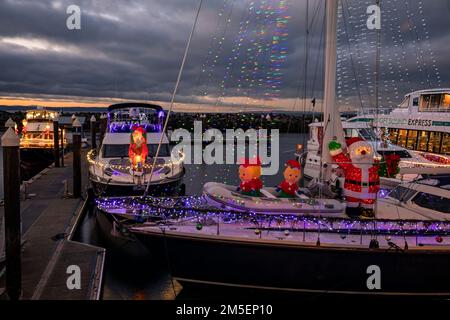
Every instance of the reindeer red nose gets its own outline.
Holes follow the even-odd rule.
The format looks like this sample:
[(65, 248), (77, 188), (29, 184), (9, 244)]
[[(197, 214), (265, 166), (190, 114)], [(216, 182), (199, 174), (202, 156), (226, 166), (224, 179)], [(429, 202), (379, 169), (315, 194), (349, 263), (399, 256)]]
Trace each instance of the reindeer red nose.
[(365, 149), (364, 151), (363, 149), (361, 152), (362, 155), (365, 155), (366, 153)]

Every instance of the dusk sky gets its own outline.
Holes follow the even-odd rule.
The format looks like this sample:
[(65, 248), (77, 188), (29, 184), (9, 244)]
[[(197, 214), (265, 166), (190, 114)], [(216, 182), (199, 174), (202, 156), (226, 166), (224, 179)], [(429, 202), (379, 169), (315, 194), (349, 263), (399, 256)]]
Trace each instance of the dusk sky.
[[(0, 0), (0, 105), (106, 106), (122, 99), (159, 102), (167, 107), (173, 90), (183, 53), (195, 16), (198, 0), (104, 0), (100, 1), (54, 0)], [(320, 102), (322, 94), (323, 52), (322, 33), (324, 0), (309, 0), (309, 18), (310, 32), (306, 48), (306, 0), (288, 0), (285, 7), (282, 1), (268, 0), (205, 0), (202, 8), (177, 98), (177, 108), (193, 111), (206, 110), (308, 110), (313, 96)], [(398, 104), (407, 92), (430, 87), (450, 87), (450, 0), (421, 1), (417, 0), (382, 0), (382, 46), (380, 92), (382, 105)], [(360, 0), (343, 0), (341, 5), (339, 45), (341, 83), (338, 90), (340, 103), (344, 108), (373, 107), (375, 31), (366, 29), (366, 7), (376, 1)], [(67, 7), (74, 4), (81, 8), (81, 30), (70, 30), (66, 27)], [(287, 18), (283, 28), (286, 38), (277, 46), (267, 47), (275, 29), (270, 19)], [(247, 53), (252, 46), (272, 50), (280, 60), (278, 66), (264, 54), (253, 56)], [(263, 20), (258, 20), (259, 9), (265, 10), (269, 5), (278, 10)], [(266, 81), (276, 70), (279, 81), (274, 88)], [(238, 57), (237, 43), (242, 43)]]

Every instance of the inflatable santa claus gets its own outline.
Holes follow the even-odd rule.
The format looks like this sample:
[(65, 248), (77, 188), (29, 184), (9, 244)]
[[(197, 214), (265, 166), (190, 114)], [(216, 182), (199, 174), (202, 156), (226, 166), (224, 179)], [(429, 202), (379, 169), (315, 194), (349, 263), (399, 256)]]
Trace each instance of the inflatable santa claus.
[(372, 145), (360, 138), (351, 138), (347, 140), (348, 152), (344, 152), (340, 143), (333, 141), (329, 143), (329, 149), (334, 161), (343, 169), (345, 176), (344, 193), (347, 203), (347, 214), (351, 216), (356, 216), (360, 215), (366, 217), (374, 217), (374, 208), (380, 186), (379, 169), (378, 164), (374, 159), (374, 151)]

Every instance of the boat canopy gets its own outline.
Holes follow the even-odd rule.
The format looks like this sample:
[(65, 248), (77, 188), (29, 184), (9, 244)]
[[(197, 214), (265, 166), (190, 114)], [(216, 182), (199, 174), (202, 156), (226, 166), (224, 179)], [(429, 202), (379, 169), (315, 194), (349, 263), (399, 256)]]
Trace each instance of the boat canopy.
[[(106, 133), (105, 138), (104, 136), (103, 144), (115, 144), (119, 145), (126, 144), (130, 144), (130, 133)], [(152, 132), (146, 134), (147, 140), (147, 144), (158, 144), (163, 133), (159, 132)], [(162, 142), (163, 144), (167, 144), (170, 142), (169, 141), (166, 135), (164, 134)]]
[(157, 112), (163, 111), (162, 107), (158, 105), (145, 103), (121, 103), (119, 104), (115, 104), (108, 107), (108, 112), (112, 112), (117, 110), (135, 108), (141, 108), (152, 109), (156, 111)]

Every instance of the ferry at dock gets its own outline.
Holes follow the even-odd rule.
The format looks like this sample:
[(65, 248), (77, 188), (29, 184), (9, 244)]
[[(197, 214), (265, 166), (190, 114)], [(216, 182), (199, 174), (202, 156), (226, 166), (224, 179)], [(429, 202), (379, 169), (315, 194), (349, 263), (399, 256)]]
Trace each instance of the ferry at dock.
[(390, 136), (390, 141), (394, 144), (407, 149), (427, 153), (432, 153), (438, 155), (450, 155), (450, 88), (440, 89), (432, 89), (416, 91), (406, 95), (402, 103), (388, 114), (374, 114), (360, 115), (347, 120), (352, 123), (364, 122), (378, 128), (388, 128)]

